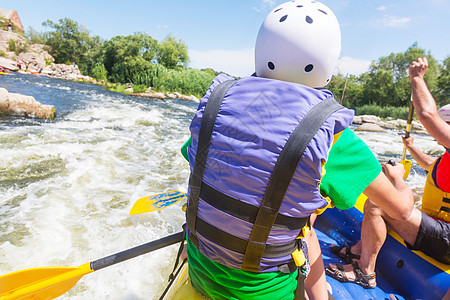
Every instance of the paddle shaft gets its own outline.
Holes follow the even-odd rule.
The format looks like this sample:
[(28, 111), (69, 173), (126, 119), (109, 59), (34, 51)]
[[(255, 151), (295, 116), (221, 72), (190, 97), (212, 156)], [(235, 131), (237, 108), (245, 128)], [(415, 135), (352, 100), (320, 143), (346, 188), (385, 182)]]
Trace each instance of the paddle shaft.
[(72, 288), (84, 275), (138, 256), (182, 241), (184, 235), (183, 231), (160, 239), (106, 257), (74, 268), (66, 267), (56, 267), (38, 268), (23, 270), (0, 276), (0, 299), (8, 300), (25, 298), (28, 299), (53, 299), (63, 294)]
[(179, 231), (178, 233), (138, 246), (106, 257), (90, 262), (90, 267), (94, 272), (101, 269), (124, 261), (141, 255), (150, 252), (182, 241), (184, 233)]
[[(412, 99), (412, 95), (410, 105), (408, 117), (406, 130), (405, 134), (405, 138), (407, 138), (410, 136), (412, 119), (413, 118), (414, 108)], [(401, 161), (405, 161), (406, 153), (406, 145), (405, 147), (404, 145), (403, 150)]]

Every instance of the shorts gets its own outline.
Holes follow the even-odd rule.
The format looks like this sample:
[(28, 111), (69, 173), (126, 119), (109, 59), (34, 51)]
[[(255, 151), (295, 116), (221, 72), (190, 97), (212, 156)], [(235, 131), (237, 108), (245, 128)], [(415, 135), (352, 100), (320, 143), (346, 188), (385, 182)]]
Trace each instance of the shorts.
[(436, 260), (445, 264), (450, 264), (450, 223), (440, 220), (435, 219), (422, 212), (422, 219), (414, 245), (412, 246), (405, 242), (408, 249), (421, 251)]

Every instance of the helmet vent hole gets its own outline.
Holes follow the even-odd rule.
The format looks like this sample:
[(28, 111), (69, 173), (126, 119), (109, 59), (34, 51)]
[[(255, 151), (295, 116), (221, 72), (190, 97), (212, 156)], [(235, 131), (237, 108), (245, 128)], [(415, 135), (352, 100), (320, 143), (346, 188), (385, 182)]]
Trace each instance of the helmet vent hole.
[(295, 7), (301, 8), (304, 6), (302, 5), (298, 5)]
[(317, 10), (326, 15), (328, 14), (324, 11), (320, 9)]
[(313, 22), (313, 19), (311, 17), (307, 16), (306, 17), (306, 22), (310, 24), (314, 23)]
[(283, 22), (287, 19), (288, 15), (284, 15), (279, 21), (279, 22)]
[(275, 69), (275, 65), (271, 62), (268, 62), (268, 67), (270, 70), (274, 70)]
[(280, 8), (276, 10), (273, 12), (275, 13), (283, 9), (284, 8)]
[(313, 69), (313, 65), (312, 64), (308, 64), (305, 68), (305, 70), (304, 68), (305, 72), (309, 72), (308, 73), (312, 71)]

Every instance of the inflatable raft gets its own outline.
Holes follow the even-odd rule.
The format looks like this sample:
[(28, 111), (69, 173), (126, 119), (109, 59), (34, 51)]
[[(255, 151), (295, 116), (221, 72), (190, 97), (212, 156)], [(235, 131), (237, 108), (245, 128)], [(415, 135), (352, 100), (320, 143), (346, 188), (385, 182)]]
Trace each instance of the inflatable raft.
[[(436, 261), (420, 252), (407, 249), (402, 239), (395, 232), (390, 232), (378, 256), (376, 269), (377, 277), (377, 287), (373, 289), (365, 289), (354, 283), (342, 283), (332, 278), (327, 276), (327, 281), (331, 287), (333, 297), (337, 300), (362, 299), (442, 299), (450, 288), (450, 265), (445, 265)], [(348, 210), (328, 209), (322, 215), (318, 217), (315, 226), (316, 231), (321, 247), (324, 264), (334, 263), (345, 263), (329, 251), (330, 244), (338, 244), (342, 246), (355, 244), (359, 240), (362, 217), (362, 208), (366, 197), (362, 196), (355, 207)], [(179, 269), (176, 277), (164, 299), (170, 300), (193, 299), (204, 299), (195, 292), (190, 285), (189, 280), (187, 263)]]

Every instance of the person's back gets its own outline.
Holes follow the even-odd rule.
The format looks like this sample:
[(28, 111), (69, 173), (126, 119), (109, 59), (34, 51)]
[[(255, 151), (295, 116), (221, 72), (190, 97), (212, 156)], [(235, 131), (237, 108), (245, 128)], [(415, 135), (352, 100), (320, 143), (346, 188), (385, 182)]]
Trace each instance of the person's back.
[[(305, 115), (316, 105), (324, 100), (331, 98), (331, 93), (325, 90), (316, 90), (297, 84), (274, 80), (254, 77), (247, 77), (238, 81), (229, 90), (223, 100), (209, 147), (196, 218), (196, 236), (189, 235), (189, 240), (198, 243), (195, 248), (188, 244), (189, 257), (200, 257), (196, 250), (218, 264), (210, 264), (204, 269), (205, 263), (189, 260), (191, 281), (195, 289), (209, 297), (224, 285), (229, 286), (227, 290), (216, 296), (225, 298), (239, 295), (243, 292), (234, 279), (240, 282), (247, 275), (244, 264), (245, 249), (255, 223), (257, 208), (263, 200), (278, 158), (288, 139)], [(328, 118), (306, 149), (278, 211), (279, 215), (267, 239), (267, 247), (256, 270), (251, 271), (268, 272), (285, 271), (293, 267), (293, 258), (291, 254), (299, 246), (296, 240), (309, 215), (319, 208), (325, 207), (328, 203), (320, 194), (319, 183), (322, 176), (322, 164), (327, 160), (327, 156), (335, 134), (340, 132), (351, 124), (353, 113), (345, 109), (341, 109)], [(221, 82), (228, 79), (224, 74), (216, 78), (210, 90), (202, 101), (191, 125), (193, 143), (189, 150), (189, 162), (194, 173), (197, 156), (199, 136), (203, 112), (212, 91)], [(236, 270), (235, 276), (224, 278), (219, 275), (215, 275), (216, 282), (209, 284), (215, 288), (205, 289), (208, 284), (209, 272), (221, 274), (224, 268), (219, 264)], [(267, 285), (254, 284), (251, 295), (258, 298), (258, 291), (264, 295), (270, 295)], [(293, 277), (289, 274), (284, 275), (276, 274), (280, 278)], [(286, 289), (277, 289), (276, 293), (286, 293)], [(279, 284), (286, 285), (286, 280), (278, 280)], [(283, 247), (288, 250), (276, 255)], [(296, 285), (295, 278), (289, 282)], [(278, 284), (271, 282), (272, 288)], [(292, 289), (287, 289), (288, 293), (292, 293)]]
[[(303, 265), (305, 260), (301, 252), (302, 244), (298, 238), (309, 217), (315, 210), (327, 206), (328, 202), (320, 195), (319, 184), (323, 174), (322, 170), (335, 137), (352, 123), (353, 112), (338, 105), (328, 90), (318, 90), (310, 87), (322, 87), (330, 80), (340, 51), (340, 35), (338, 23), (333, 13), (323, 4), (309, 1), (292, 1), (279, 6), (270, 13), (261, 27), (255, 48), (256, 76), (245, 77), (233, 83), (218, 97), (216, 89), (222, 89), (219, 84), (231, 79), (224, 75), (218, 76), (201, 102), (191, 125), (192, 144), (188, 149), (191, 174), (187, 213), (189, 270), (193, 287), (203, 295), (213, 298), (244, 298), (248, 299), (265, 297), (293, 299), (296, 287), (297, 265)], [(305, 41), (302, 35), (314, 34), (315, 40)], [(218, 102), (215, 116), (211, 107), (213, 101)], [(304, 155), (299, 151), (298, 144), (304, 144)], [(283, 41), (277, 39), (283, 36), (291, 36)], [(292, 61), (297, 61), (298, 66), (293, 66)], [(316, 23), (311, 27), (312, 17)], [(320, 116), (324, 119), (316, 124)], [(308, 118), (304, 117), (312, 110)]]
[[(364, 191), (382, 205), (387, 206), (395, 217), (404, 218), (408, 216), (413, 203), (412, 195), (403, 182), (390, 183), (392, 176), (383, 176), (380, 165), (368, 147), (347, 127), (351, 124), (353, 112), (337, 104), (329, 91), (322, 89), (331, 79), (340, 51), (340, 33), (338, 21), (331, 10), (317, 1), (291, 1), (279, 6), (269, 13), (259, 31), (255, 49), (255, 76), (234, 80), (225, 76), (218, 76), (200, 103), (190, 128), (192, 143), (188, 148), (191, 177), (189, 181), (187, 216), (187, 251), (192, 287), (202, 295), (214, 299), (293, 299), (298, 284), (301, 288), (307, 269), (306, 245), (301, 239), (306, 236), (311, 264), (310, 279), (305, 282), (307, 293), (313, 298), (325, 298), (327, 290), (319, 243), (313, 229), (308, 233), (306, 224), (310, 215), (325, 207), (331, 199), (338, 208), (347, 209), (354, 205), (357, 197)], [(388, 167), (389, 174), (401, 177), (401, 169)], [(408, 201), (395, 202), (403, 193)], [(327, 163), (329, 153), (335, 155), (332, 162)], [(297, 294), (303, 296), (303, 290), (299, 288)]]

